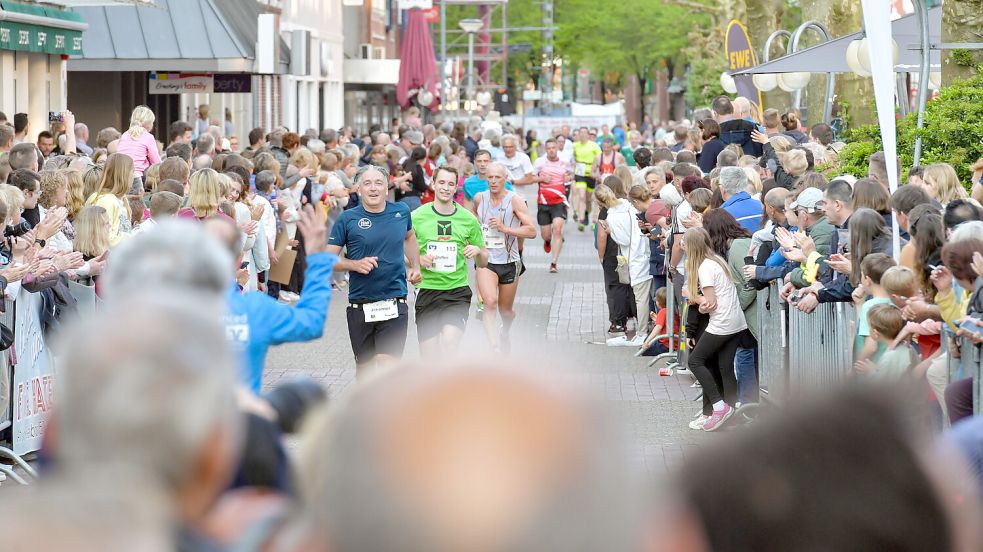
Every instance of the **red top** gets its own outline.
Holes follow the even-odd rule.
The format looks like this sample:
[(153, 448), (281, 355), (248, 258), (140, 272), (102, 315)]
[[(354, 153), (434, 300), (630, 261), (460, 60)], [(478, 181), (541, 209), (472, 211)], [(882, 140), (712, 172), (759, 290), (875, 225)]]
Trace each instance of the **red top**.
[(616, 161), (616, 151), (611, 153), (610, 163), (606, 163), (604, 159), (604, 155), (602, 152), (599, 164), (599, 173), (602, 178), (609, 175), (613, 174), (615, 169)]
[(566, 192), (565, 187), (566, 175), (570, 170), (570, 166), (559, 158), (555, 161), (551, 161), (546, 157), (539, 157), (534, 164), (534, 172), (539, 175), (549, 178), (548, 182), (539, 182), (538, 204), (543, 205), (554, 205), (561, 204), (565, 201)]
[[(667, 321), (667, 308), (661, 308), (656, 315), (656, 320), (655, 324), (658, 326), (662, 326), (662, 333), (667, 333), (666, 323)], [(674, 315), (674, 333), (678, 333), (679, 323), (679, 319), (677, 315)], [(669, 346), (669, 342), (668, 338), (659, 339), (660, 343), (667, 347)], [(679, 340), (677, 339), (674, 344), (678, 350)]]

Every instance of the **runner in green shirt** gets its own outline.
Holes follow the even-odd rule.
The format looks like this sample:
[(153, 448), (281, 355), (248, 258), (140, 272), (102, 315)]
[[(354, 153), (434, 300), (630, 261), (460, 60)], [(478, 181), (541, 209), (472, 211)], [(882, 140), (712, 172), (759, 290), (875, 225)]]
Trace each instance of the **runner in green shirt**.
[(625, 159), (628, 167), (635, 167), (636, 163), (633, 156), (634, 151), (641, 146), (642, 138), (640, 133), (636, 130), (633, 130), (628, 132), (628, 144), (621, 148), (621, 152)]
[(452, 200), (457, 190), (458, 175), (455, 169), (445, 166), (435, 172), (432, 186), (435, 198), (433, 202), (425, 204), (412, 212), (412, 223), (420, 248), (422, 282), (418, 286), (415, 306), (421, 355), (433, 356), (439, 353), (455, 351), (463, 334), (469, 314), (472, 295), (468, 282), (468, 260), (473, 260), (478, 267), (486, 266), (488, 257), (481, 228), (475, 216)]

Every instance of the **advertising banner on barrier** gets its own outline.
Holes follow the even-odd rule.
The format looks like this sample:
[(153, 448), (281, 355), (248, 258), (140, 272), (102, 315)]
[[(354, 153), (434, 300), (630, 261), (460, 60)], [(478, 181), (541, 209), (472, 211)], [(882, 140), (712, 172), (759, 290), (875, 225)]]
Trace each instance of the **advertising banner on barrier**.
[(15, 343), (16, 359), (12, 392), (13, 424), (12, 444), (15, 454), (22, 455), (40, 449), (45, 426), (53, 408), (54, 390), (54, 364), (50, 352), (45, 343), (40, 321), (41, 294), (25, 292), (22, 288), (15, 303), (16, 314)]

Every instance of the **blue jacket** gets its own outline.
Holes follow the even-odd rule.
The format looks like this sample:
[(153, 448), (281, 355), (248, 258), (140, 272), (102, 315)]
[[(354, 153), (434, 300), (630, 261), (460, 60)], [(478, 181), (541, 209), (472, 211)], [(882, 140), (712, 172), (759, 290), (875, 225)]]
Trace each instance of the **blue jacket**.
[(240, 293), (237, 285), (231, 286), (227, 296), (228, 313), (225, 320), (227, 336), (241, 356), (240, 365), (244, 370), (240, 380), (257, 394), (261, 388), (265, 357), (270, 346), (288, 342), (310, 341), (322, 335), (331, 294), (330, 280), (332, 269), (339, 257), (331, 253), (323, 252), (307, 256), (307, 268), (305, 272), (305, 284), (298, 302), (294, 307), (280, 303), (265, 293), (259, 292)]
[(733, 215), (737, 222), (747, 229), (752, 234), (760, 229), (763, 210), (763, 206), (761, 202), (752, 198), (747, 192), (742, 191), (732, 196), (722, 204), (721, 208)]

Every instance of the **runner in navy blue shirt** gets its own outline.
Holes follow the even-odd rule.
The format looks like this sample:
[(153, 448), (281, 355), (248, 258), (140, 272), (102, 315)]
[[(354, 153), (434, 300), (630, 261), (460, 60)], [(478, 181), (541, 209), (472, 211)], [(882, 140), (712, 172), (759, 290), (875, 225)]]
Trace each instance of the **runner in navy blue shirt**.
[[(341, 214), (332, 230), (327, 247), (327, 251), (338, 254), (346, 247), (346, 257), (333, 266), (335, 271), (350, 272), (349, 301), (347, 316), (350, 338), (358, 369), (377, 361), (385, 362), (397, 359), (402, 355), (408, 327), (407, 280), (414, 284), (420, 281), (419, 249), (412, 225), (409, 208), (405, 204), (386, 202), (389, 176), (384, 168), (370, 166), (361, 169), (355, 176), (355, 183), (360, 199), (360, 205)], [(409, 258), (409, 269), (404, 261)]]

